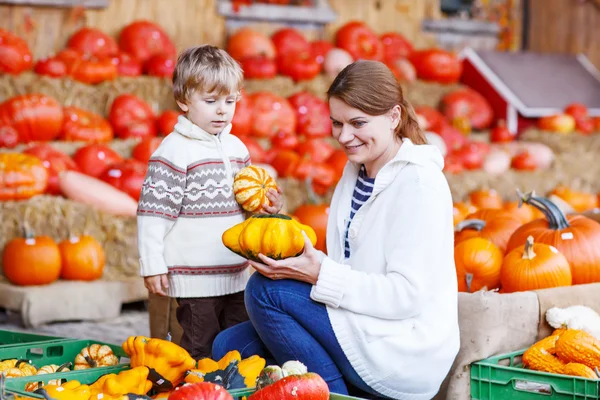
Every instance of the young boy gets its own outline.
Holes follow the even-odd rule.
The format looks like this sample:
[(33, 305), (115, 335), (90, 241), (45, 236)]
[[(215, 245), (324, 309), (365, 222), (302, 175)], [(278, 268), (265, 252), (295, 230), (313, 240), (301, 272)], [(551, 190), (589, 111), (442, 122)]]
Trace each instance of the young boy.
[[(245, 214), (235, 199), (232, 188), (235, 173), (250, 163), (248, 150), (238, 138), (230, 134), (232, 120), (242, 84), (243, 73), (239, 65), (225, 51), (209, 45), (189, 48), (179, 56), (173, 77), (175, 101), (186, 115), (180, 116), (173, 132), (166, 137), (150, 159), (138, 206), (137, 219), (141, 274), (150, 293), (177, 298), (177, 318), (183, 329), (181, 344), (195, 359), (210, 357), (213, 339), (222, 330), (248, 319), (244, 303), (243, 292), (250, 274), (247, 261), (229, 250), (222, 243), (221, 236), (224, 231), (245, 219)], [(267, 213), (277, 213), (283, 205), (279, 192), (273, 191), (267, 195), (272, 204), (263, 206)]]

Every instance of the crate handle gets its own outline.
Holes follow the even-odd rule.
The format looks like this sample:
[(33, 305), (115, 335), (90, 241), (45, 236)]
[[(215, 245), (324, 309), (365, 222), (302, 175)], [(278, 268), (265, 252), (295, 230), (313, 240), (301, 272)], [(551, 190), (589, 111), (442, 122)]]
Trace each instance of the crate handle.
[(544, 395), (553, 395), (553, 389), (551, 385), (552, 384), (519, 379), (515, 379), (517, 380), (513, 380), (513, 386), (515, 390), (520, 391), (537, 394)]
[(44, 355), (44, 349), (40, 347), (34, 347), (36, 348), (31, 348), (27, 349), (26, 357), (29, 359), (38, 359), (43, 357)]

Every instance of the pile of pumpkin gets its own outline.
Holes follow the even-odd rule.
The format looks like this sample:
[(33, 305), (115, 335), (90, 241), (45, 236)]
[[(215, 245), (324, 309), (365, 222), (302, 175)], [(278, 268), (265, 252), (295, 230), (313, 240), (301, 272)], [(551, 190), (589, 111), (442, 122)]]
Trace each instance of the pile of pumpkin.
[(195, 361), (187, 351), (176, 344), (166, 340), (137, 336), (131, 336), (122, 344), (123, 349), (130, 359), (129, 368), (118, 373), (107, 373), (92, 383), (86, 384), (68, 378), (68, 374), (61, 374), (60, 378), (67, 379), (65, 384), (59, 379), (44, 383), (40, 382), (27, 386), (27, 391), (42, 394), (56, 400), (117, 400), (132, 394), (137, 398), (151, 399), (190, 400), (233, 399), (227, 390), (256, 388), (256, 392), (250, 396), (248, 400), (277, 399), (306, 399), (325, 400), (329, 398), (329, 392), (326, 382), (317, 374), (308, 372), (305, 366), (297, 361), (288, 361), (282, 366), (266, 366), (266, 360), (256, 355), (243, 359), (238, 351), (231, 351), (218, 361), (206, 358)]
[[(459, 213), (455, 230), (455, 263), (460, 291), (473, 292), (483, 289), (491, 290), (496, 289), (506, 293), (589, 283), (600, 281), (600, 223), (581, 214), (565, 214), (550, 198), (538, 197), (532, 193), (522, 194), (519, 201), (523, 203), (521, 207), (513, 202), (505, 205), (495, 193), (482, 191), (471, 194), (472, 200), (482, 207), (466, 216), (461, 216), (462, 208), (470, 206), (463, 204), (455, 206), (455, 211)], [(575, 202), (575, 193), (559, 186), (551, 195), (556, 201)], [(592, 196), (594, 207), (597, 203), (597, 196)]]

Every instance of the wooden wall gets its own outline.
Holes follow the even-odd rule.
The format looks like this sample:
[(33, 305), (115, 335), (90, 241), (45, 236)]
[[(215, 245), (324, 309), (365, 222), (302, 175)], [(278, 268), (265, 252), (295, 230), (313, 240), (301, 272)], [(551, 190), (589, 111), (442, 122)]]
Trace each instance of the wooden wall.
[[(136, 19), (147, 19), (158, 22), (173, 39), (179, 49), (202, 43), (209, 43), (222, 46), (225, 42), (225, 19), (216, 13), (215, 0), (111, 0), (108, 8), (99, 10), (85, 10), (81, 8), (65, 9), (61, 8), (6, 5), (0, 5), (0, 27), (14, 32), (25, 38), (31, 47), (35, 58), (43, 57), (63, 47), (70, 34), (82, 26), (86, 25), (100, 28), (116, 37), (123, 26)], [(326, 28), (326, 36), (330, 39), (338, 27), (345, 22), (355, 19), (363, 20), (379, 33), (387, 31), (397, 31), (403, 33), (419, 47), (432, 43), (430, 38), (420, 33), (420, 25), (423, 18), (440, 18), (439, 0), (328, 0), (338, 15), (338, 20)]]
[(532, 51), (568, 53), (572, 54), (585, 53), (595, 65), (600, 69), (600, 2), (593, 0), (582, 4), (578, 1), (570, 0), (529, 0), (530, 4), (529, 21), (529, 44), (528, 49)]

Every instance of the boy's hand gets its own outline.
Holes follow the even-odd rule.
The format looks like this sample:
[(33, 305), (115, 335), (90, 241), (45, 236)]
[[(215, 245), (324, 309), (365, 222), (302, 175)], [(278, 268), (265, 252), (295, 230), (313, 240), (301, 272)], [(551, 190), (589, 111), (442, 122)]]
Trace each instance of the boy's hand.
[(281, 196), (282, 192), (281, 188), (277, 185), (277, 190), (271, 189), (270, 188), (266, 195), (270, 202), (270, 206), (268, 203), (263, 204), (262, 209), (259, 213), (266, 214), (275, 214), (279, 213), (282, 208), (283, 204), (283, 197)]
[(167, 274), (160, 274), (162, 275), (157, 275), (144, 277), (144, 284), (150, 293), (155, 294), (162, 296), (166, 296), (168, 295), (166, 291), (169, 287), (168, 283)]

